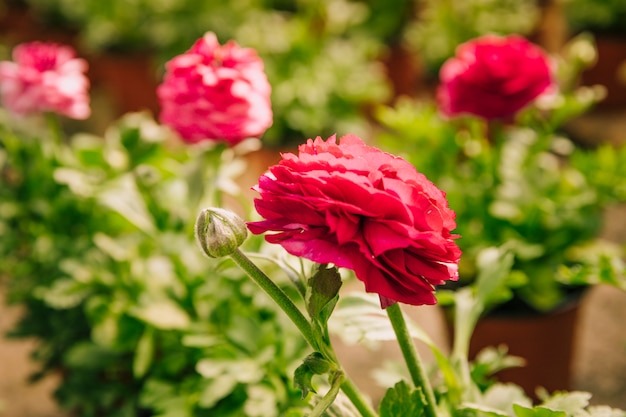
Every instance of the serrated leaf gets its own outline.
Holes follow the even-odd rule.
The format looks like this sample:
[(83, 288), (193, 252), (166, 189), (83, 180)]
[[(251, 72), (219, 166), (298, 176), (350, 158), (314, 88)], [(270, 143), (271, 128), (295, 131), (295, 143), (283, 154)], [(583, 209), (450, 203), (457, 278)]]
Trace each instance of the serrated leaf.
[(481, 404), (486, 406), (503, 414), (509, 416), (513, 414), (513, 404), (517, 404), (523, 406), (532, 407), (532, 400), (527, 397), (523, 389), (517, 385), (510, 383), (496, 383), (487, 389), (482, 399)]
[(404, 381), (400, 381), (387, 390), (379, 406), (379, 411), (380, 417), (418, 417), (423, 414), (426, 400), (420, 388), (412, 388)]
[(317, 320), (324, 326), (327, 322), (338, 300), (338, 294), (342, 284), (341, 277), (336, 267), (328, 267), (325, 265), (320, 265), (319, 269), (307, 282), (309, 291), (306, 303), (307, 310), (311, 318)]
[(570, 415), (576, 414), (585, 409), (589, 404), (592, 395), (588, 392), (576, 391), (570, 392), (558, 392), (542, 402), (541, 406), (547, 408), (554, 410), (563, 411)]

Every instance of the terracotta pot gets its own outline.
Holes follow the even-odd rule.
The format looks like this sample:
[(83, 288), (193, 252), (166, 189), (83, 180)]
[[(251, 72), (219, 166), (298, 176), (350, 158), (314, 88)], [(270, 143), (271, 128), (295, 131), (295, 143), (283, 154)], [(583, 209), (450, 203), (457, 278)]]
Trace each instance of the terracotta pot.
[(393, 45), (389, 48), (387, 56), (383, 60), (386, 70), (388, 78), (393, 88), (394, 97), (402, 95), (414, 96), (418, 89), (418, 85), (421, 74), (419, 69), (409, 50), (400, 45)]
[(604, 85), (607, 89), (607, 97), (597, 106), (602, 109), (626, 107), (626, 36), (595, 35), (596, 39), (598, 59), (596, 65), (582, 73), (582, 83), (585, 85), (593, 85), (597, 84)]
[(567, 390), (571, 388), (572, 363), (575, 347), (576, 326), (581, 298), (579, 294), (575, 299), (552, 312), (544, 314), (488, 315), (480, 320), (470, 341), (470, 358), (474, 358), (483, 347), (503, 345), (508, 346), (509, 354), (522, 357), (527, 362), (524, 367), (507, 369), (498, 373), (497, 378), (501, 381), (514, 383), (522, 387), (529, 396), (536, 398), (535, 393), (537, 387), (542, 387), (551, 392), (557, 390)]
[(156, 67), (150, 54), (137, 52), (130, 54), (100, 54), (89, 58), (89, 76), (92, 81), (92, 87), (101, 88), (110, 96), (115, 108), (115, 112), (118, 116), (128, 112), (147, 110), (151, 111), (155, 117), (158, 113), (159, 108), (156, 91), (159, 82)]
[(407, 47), (401, 44), (394, 44), (389, 47), (387, 54), (381, 60), (385, 68), (386, 73), (393, 90), (392, 101), (401, 96), (433, 98), (437, 80), (430, 77), (420, 59), (419, 55)]
[(538, 0), (538, 6), (540, 9), (540, 18), (536, 28), (529, 36), (530, 40), (540, 45), (550, 53), (558, 53), (566, 43), (569, 34), (569, 30), (564, 10), (564, 3), (560, 0)]
[(77, 37), (77, 30), (64, 25), (60, 25), (49, 22), (42, 16), (35, 14), (25, 2), (17, 0), (9, 0), (0, 7), (0, 36), (4, 44), (11, 47), (20, 43), (36, 41), (42, 41), (55, 42), (75, 46)]

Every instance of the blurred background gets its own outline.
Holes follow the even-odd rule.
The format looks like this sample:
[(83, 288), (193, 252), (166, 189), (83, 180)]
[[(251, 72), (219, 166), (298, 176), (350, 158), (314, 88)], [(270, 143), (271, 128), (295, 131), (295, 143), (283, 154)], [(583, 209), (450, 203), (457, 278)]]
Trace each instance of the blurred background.
[[(517, 33), (530, 39), (555, 54), (573, 37), (584, 32), (592, 36), (597, 49), (594, 64), (579, 77), (581, 85), (603, 84), (608, 96), (591, 111), (569, 122), (563, 129), (580, 145), (591, 147), (604, 143), (620, 145), (626, 142), (626, 1), (616, 0), (228, 0), (0, 0), (0, 59), (9, 59), (12, 46), (30, 40), (50, 40), (70, 44), (89, 61), (93, 116), (85, 121), (69, 123), (68, 128), (102, 133), (111, 121), (128, 112), (145, 110), (159, 115), (155, 91), (167, 60), (187, 50), (204, 32), (215, 31), (221, 43), (234, 38), (240, 45), (255, 48), (263, 59), (272, 89), (274, 124), (263, 138), (264, 146), (276, 155), (278, 150), (289, 149), (311, 136), (352, 132), (368, 139), (376, 127), (371, 114), (377, 106), (395, 103), (401, 96), (432, 100), (440, 67), (460, 43), (485, 33)], [(576, 333), (577, 343), (573, 372), (573, 388), (593, 392), (593, 402), (626, 408), (626, 293), (602, 286), (591, 289), (584, 297)], [(0, 340), (0, 414), (12, 417), (62, 417), (51, 395), (59, 380), (51, 376), (33, 385), (26, 380), (34, 368), (28, 357), (36, 341)], [(616, 206), (607, 212), (603, 236), (618, 243), (626, 243), (626, 209)], [(446, 345), (447, 341), (440, 310), (428, 307), (410, 313), (437, 340)], [(350, 352), (354, 376), (377, 392), (366, 370), (371, 369), (373, 359), (366, 351)], [(20, 314), (20, 306), (0, 306), (0, 332), (9, 331)], [(255, 174), (242, 178), (244, 189), (256, 182)], [(258, 162), (259, 174), (266, 166)]]
[[(620, 0), (483, 0), (479, 1), (389, 0), (350, 1), (330, 0), (311, 1), (299, 0), (235, 0), (226, 4), (220, 1), (176, 0), (113, 0), (105, 3), (95, 0), (2, 0), (0, 27), (5, 58), (15, 43), (31, 40), (55, 40), (73, 45), (90, 63), (90, 73), (99, 119), (89, 121), (96, 129), (124, 112), (147, 109), (158, 113), (155, 90), (168, 59), (185, 51), (206, 31), (214, 31), (221, 42), (231, 39), (257, 50), (263, 59), (273, 91), (274, 125), (264, 138), (265, 145), (276, 146), (296, 143), (313, 131), (325, 136), (337, 132), (352, 131), (366, 136), (368, 109), (380, 103), (389, 103), (400, 95), (429, 96), (436, 84), (440, 64), (453, 55), (458, 44), (486, 33), (521, 34), (553, 53), (559, 51), (568, 39), (580, 33), (593, 34), (597, 48), (597, 63), (583, 74), (581, 82), (590, 85), (600, 83), (608, 87), (608, 95), (599, 107), (607, 117), (626, 104), (626, 56), (622, 46), (625, 29), (626, 7)], [(608, 125), (596, 132), (592, 124), (581, 131), (581, 140), (619, 140), (608, 136), (613, 131)]]

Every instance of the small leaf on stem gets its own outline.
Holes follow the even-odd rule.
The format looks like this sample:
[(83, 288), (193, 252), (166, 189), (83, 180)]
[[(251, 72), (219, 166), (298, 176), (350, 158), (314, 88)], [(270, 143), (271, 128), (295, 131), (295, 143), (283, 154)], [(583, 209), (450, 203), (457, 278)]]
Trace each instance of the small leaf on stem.
[(306, 307), (309, 314), (312, 319), (320, 321), (325, 326), (338, 300), (338, 294), (342, 284), (341, 277), (336, 267), (329, 267), (326, 265), (320, 265), (318, 270), (308, 281), (309, 291), (306, 302)]
[(404, 381), (400, 381), (392, 388), (388, 389), (380, 404), (379, 409), (380, 417), (397, 417), (404, 416), (419, 417), (423, 415), (425, 407), (425, 398), (422, 392), (421, 388), (412, 388)]

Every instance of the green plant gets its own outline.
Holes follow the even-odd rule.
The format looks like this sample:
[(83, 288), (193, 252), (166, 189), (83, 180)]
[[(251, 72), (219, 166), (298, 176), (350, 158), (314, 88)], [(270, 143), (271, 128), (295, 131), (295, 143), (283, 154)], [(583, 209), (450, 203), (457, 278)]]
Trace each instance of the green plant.
[[(3, 118), (0, 154), (2, 206), (0, 222), (4, 237), (0, 245), (1, 273), (9, 286), (9, 301), (23, 305), (27, 313), (12, 333), (15, 337), (36, 337), (41, 343), (33, 355), (41, 366), (39, 375), (58, 371), (63, 377), (55, 395), (62, 407), (84, 416), (181, 415), (275, 416), (304, 409), (298, 392), (291, 387), (287, 370), (304, 355), (304, 343), (292, 337), (293, 330), (273, 306), (257, 295), (245, 276), (227, 262), (208, 262), (199, 251), (193, 237), (193, 214), (201, 205), (221, 203), (221, 196), (235, 187), (231, 178), (241, 167), (233, 151), (222, 146), (189, 148), (168, 141), (166, 131), (145, 115), (129, 114), (108, 129), (104, 138), (79, 133), (66, 143), (53, 140), (44, 128), (33, 132), (18, 131)], [(261, 242), (253, 239), (246, 244), (257, 250)]]
[(245, 46), (255, 48), (264, 61), (268, 78), (273, 87), (272, 99), (275, 123), (264, 136), (264, 142), (270, 146), (289, 145), (314, 131), (327, 135), (342, 131), (367, 132), (368, 124), (364, 111), (367, 106), (388, 100), (390, 91), (380, 59), (385, 52), (386, 42), (396, 36), (398, 22), (403, 22), (407, 15), (400, 12), (408, 8), (409, 0), (398, 0), (394, 3), (338, 0), (315, 2), (300, 0), (294, 2), (255, 0), (220, 1), (177, 0), (168, 2), (112, 0), (104, 3), (98, 0), (28, 0), (34, 11), (41, 15), (60, 15), (68, 25), (78, 32), (77, 41), (83, 51), (95, 53), (110, 50), (129, 54), (146, 52), (155, 56), (159, 65), (186, 50), (207, 31), (215, 32), (220, 40), (233, 39)]
[(490, 33), (505, 35), (515, 33), (523, 36), (531, 34), (536, 28), (540, 17), (540, 9), (537, 0), (486, 0), (473, 0), (469, 1), (457, 0), (438, 1), (434, 0), (418, 1), (418, 15), (407, 27), (405, 33), (405, 40), (419, 53), (419, 58), (432, 76), (436, 76), (441, 66), (445, 60), (454, 55), (455, 48), (462, 43), (478, 36)]
[[(599, 239), (604, 209), (610, 205), (626, 201), (625, 184), (626, 149), (604, 144), (592, 149), (579, 147), (567, 137), (562, 128), (566, 121), (588, 110), (601, 95), (591, 87), (574, 88), (575, 75), (582, 65), (576, 51), (585, 49), (582, 44), (572, 47), (561, 59), (559, 68), (568, 70), (560, 74), (561, 92), (521, 113), (513, 125), (507, 126), (469, 116), (451, 120), (442, 116), (433, 104), (402, 101), (394, 108), (380, 108), (377, 116), (384, 128), (377, 136), (378, 142), (387, 149), (403, 155), (446, 192), (451, 206), (457, 213), (457, 231), (463, 237), (458, 241), (464, 254), (460, 265), (461, 285), (473, 282), (476, 274), (476, 255), (486, 247), (504, 245), (514, 253), (515, 261), (509, 281), (517, 300), (533, 310), (543, 312), (551, 310), (565, 302), (572, 291), (593, 283), (607, 282), (624, 287), (622, 249)], [(506, 293), (497, 305), (513, 295)]]
[(566, 0), (564, 3), (565, 14), (571, 30), (575, 32), (579, 32), (588, 30), (596, 33), (617, 34), (624, 34), (625, 29), (623, 23), (626, 18), (626, 4), (618, 0), (602, 0), (598, 1), (580, 0)]
[[(485, 247), (476, 256), (476, 283), (452, 294), (457, 309), (455, 346), (448, 357), (417, 328), (406, 322), (395, 297), (404, 296), (404, 285), (416, 285), (417, 303), (434, 302), (432, 285), (422, 274), (455, 279), (459, 253), (450, 234), (453, 216), (442, 193), (404, 161), (365, 145), (359, 138), (349, 134), (344, 143), (309, 141), (298, 164), (301, 183), (292, 181), (289, 173), (271, 191), (280, 169), (273, 169), (259, 180), (259, 213), (272, 223), (263, 231), (263, 221), (246, 224), (222, 209), (204, 209), (208, 206), (227, 206), (251, 216), (234, 178), (247, 167), (239, 158), (251, 142), (245, 141), (230, 149), (220, 142), (206, 141), (189, 147), (170, 140), (169, 131), (145, 114), (129, 114), (109, 127), (103, 137), (80, 133), (66, 139), (54, 114), (46, 114), (43, 126), (36, 100), (26, 94), (35, 115), (27, 119), (0, 114), (0, 276), (10, 285), (9, 299), (24, 306), (27, 312), (13, 334), (41, 340), (34, 357), (43, 365), (40, 374), (57, 372), (63, 377), (56, 396), (64, 407), (80, 416), (305, 416), (467, 416), (624, 416), (623, 411), (590, 406), (587, 393), (545, 393), (539, 406), (533, 406), (518, 388), (491, 381), (491, 372), (516, 362), (499, 351), (482, 357), (474, 364), (468, 362), (467, 349), (472, 330), (483, 310), (507, 293), (516, 247)], [(341, 336), (358, 334), (368, 340), (397, 339), (409, 374), (397, 376), (376, 411), (340, 366), (332, 346), (331, 331)], [(316, 265), (278, 253), (260, 239), (244, 236), (256, 226), (256, 232), (283, 231), (267, 240), (294, 243), (302, 255), (339, 255), (338, 262), (350, 267), (358, 261), (375, 284), (396, 286), (378, 298), (339, 295), (343, 278), (334, 265)], [(622, 171), (624, 165), (612, 154), (603, 161), (578, 159), (592, 168), (603, 167), (594, 180), (622, 196), (624, 183), (609, 174)], [(429, 345), (436, 357), (438, 378), (431, 382), (413, 344), (413, 337)], [(550, 129), (550, 123), (576, 111), (568, 106), (564, 114), (545, 119), (531, 112), (527, 123)], [(371, 196), (381, 197), (390, 204), (362, 210)], [(210, 256), (230, 255), (230, 259), (205, 259), (202, 249)], [(297, 199), (306, 210), (290, 210)], [(292, 162), (301, 157), (290, 154), (282, 158)], [(247, 276), (265, 291), (263, 295)], [(416, 247), (414, 237), (424, 241)]]
[[(590, 405), (591, 394), (584, 392), (539, 392), (540, 401), (535, 405), (517, 385), (498, 382), (492, 375), (497, 371), (520, 364), (519, 358), (509, 356), (501, 349), (488, 348), (481, 352), (473, 362), (468, 360), (469, 342), (475, 325), (486, 309), (509, 291), (508, 277), (514, 261), (514, 253), (505, 248), (485, 248), (477, 257), (477, 278), (474, 286), (466, 287), (452, 293), (444, 292), (455, 305), (454, 342), (450, 355), (445, 353), (417, 326), (405, 318), (399, 303), (394, 303), (382, 310), (377, 295), (341, 293), (342, 281), (350, 279), (350, 275), (342, 277), (335, 266), (318, 265), (312, 272), (306, 269), (294, 270), (293, 284), (300, 296), (290, 297), (266, 273), (251, 261), (257, 254), (220, 244), (222, 230), (231, 227), (226, 236), (241, 233), (231, 224), (219, 224), (214, 231), (200, 227), (199, 239), (210, 243), (211, 249), (234, 260), (292, 321), (313, 350), (294, 371), (294, 382), (314, 407), (308, 417), (335, 416), (389, 417), (394, 416), (450, 416), (487, 415), (497, 417), (556, 416), (565, 417), (583, 415), (624, 417), (624, 411), (606, 406)], [(343, 368), (334, 351), (331, 333), (344, 338), (347, 343), (362, 342), (397, 341), (406, 366), (382, 372), (388, 389), (379, 404), (371, 404), (360, 392)], [(428, 374), (414, 346), (415, 339), (429, 347), (435, 358), (433, 369)], [(198, 219), (203, 222), (222, 210), (209, 208), (202, 211)], [(220, 222), (219, 215), (211, 221)]]

